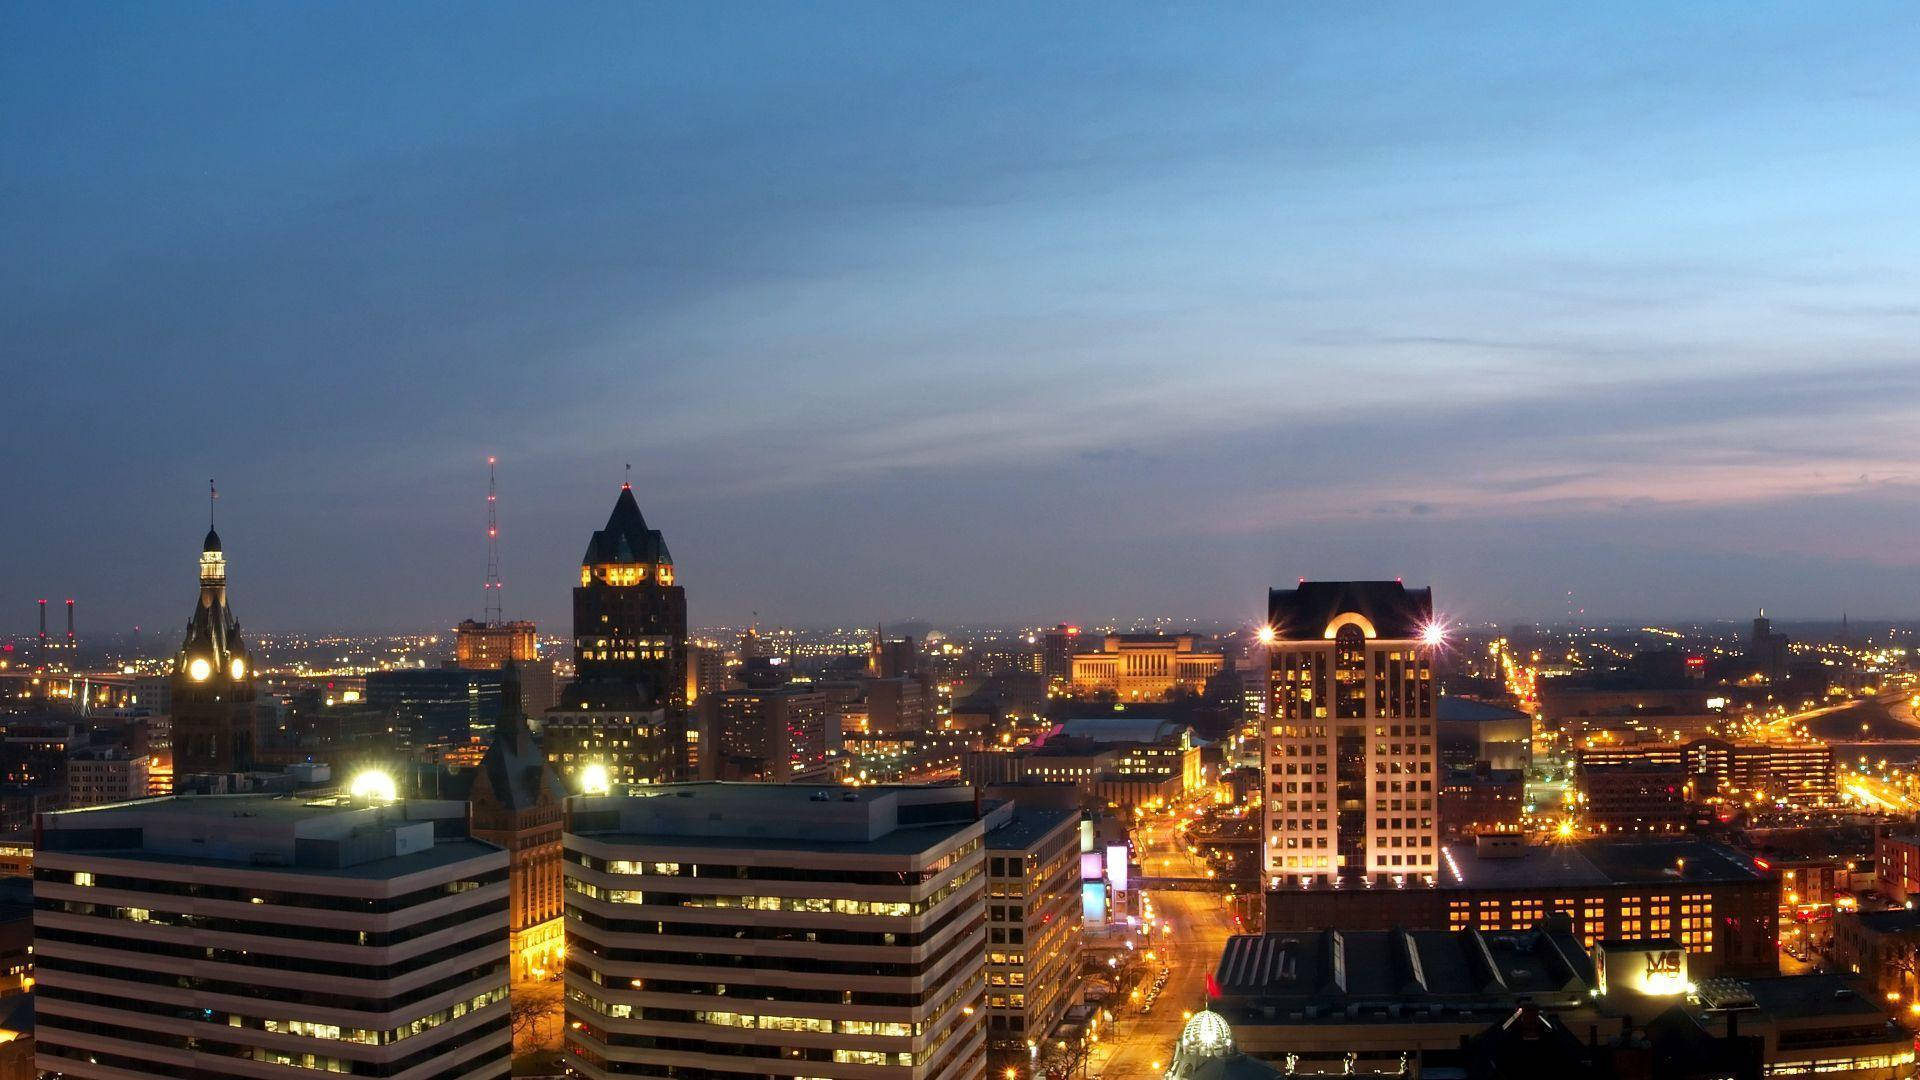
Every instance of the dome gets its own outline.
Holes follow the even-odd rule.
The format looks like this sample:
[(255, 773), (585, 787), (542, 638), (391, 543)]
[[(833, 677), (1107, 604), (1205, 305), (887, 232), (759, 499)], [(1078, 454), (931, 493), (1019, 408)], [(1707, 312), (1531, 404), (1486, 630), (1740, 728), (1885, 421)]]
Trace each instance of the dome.
[(1192, 1016), (1183, 1029), (1178, 1042), (1178, 1049), (1200, 1057), (1224, 1056), (1232, 1051), (1232, 1035), (1229, 1023), (1219, 1014), (1209, 1009), (1203, 1009)]
[(210, 528), (203, 543), (203, 553), (216, 553), (222, 551), (221, 541), (216, 531)]

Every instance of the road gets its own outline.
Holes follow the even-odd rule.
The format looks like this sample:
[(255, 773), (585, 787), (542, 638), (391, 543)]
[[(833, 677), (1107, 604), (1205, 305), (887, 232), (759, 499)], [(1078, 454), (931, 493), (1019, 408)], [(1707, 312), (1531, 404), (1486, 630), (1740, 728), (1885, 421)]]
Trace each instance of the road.
[[(1170, 929), (1155, 935), (1153, 947), (1160, 961), (1170, 968), (1168, 981), (1152, 1011), (1144, 1016), (1130, 1009), (1118, 1017), (1117, 1032), (1102, 1042), (1088, 1061), (1088, 1075), (1109, 1080), (1158, 1080), (1168, 1060), (1186, 1015), (1205, 1004), (1205, 980), (1218, 961), (1227, 938), (1237, 930), (1225, 893), (1164, 890), (1149, 895), (1155, 923), (1170, 924)], [(1159, 817), (1133, 831), (1140, 869), (1148, 876), (1185, 877), (1205, 876), (1205, 866), (1188, 856), (1170, 817)]]

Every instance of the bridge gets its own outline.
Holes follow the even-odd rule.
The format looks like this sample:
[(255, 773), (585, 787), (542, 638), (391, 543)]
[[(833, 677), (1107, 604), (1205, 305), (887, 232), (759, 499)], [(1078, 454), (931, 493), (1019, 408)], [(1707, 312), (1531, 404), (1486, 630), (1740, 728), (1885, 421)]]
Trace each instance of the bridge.
[(1138, 890), (1162, 890), (1226, 892), (1227, 881), (1218, 878), (1167, 876), (1158, 877), (1141, 877), (1134, 879), (1133, 887)]

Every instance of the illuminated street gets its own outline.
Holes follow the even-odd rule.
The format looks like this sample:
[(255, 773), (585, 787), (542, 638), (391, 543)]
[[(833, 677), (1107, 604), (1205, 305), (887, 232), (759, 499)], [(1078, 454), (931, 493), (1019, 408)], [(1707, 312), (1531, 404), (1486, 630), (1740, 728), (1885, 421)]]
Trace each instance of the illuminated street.
[[(1186, 1015), (1204, 1004), (1206, 976), (1220, 956), (1227, 938), (1236, 931), (1230, 906), (1224, 893), (1167, 889), (1154, 892), (1148, 897), (1155, 922), (1172, 928), (1154, 938), (1157, 960), (1171, 971), (1164, 989), (1150, 1013), (1142, 1016), (1132, 1008), (1118, 1015), (1118, 1033), (1096, 1048), (1088, 1063), (1088, 1075), (1124, 1080), (1157, 1077), (1163, 1068)], [(1204, 877), (1205, 867), (1174, 842), (1178, 834), (1170, 817), (1162, 816), (1134, 831), (1141, 869), (1149, 877)]]

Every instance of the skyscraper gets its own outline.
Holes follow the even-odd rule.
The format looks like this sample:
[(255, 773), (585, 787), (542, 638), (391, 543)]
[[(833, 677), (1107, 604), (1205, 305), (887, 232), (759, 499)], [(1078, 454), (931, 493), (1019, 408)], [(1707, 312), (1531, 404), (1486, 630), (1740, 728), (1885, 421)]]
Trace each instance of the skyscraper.
[(252, 767), (256, 738), (253, 703), (255, 698), (253, 662), (242, 640), (239, 623), (227, 605), (226, 567), (221, 539), (210, 526), (199, 562), (200, 596), (174, 664), (171, 689), (173, 769), (175, 778), (190, 774), (244, 771)]
[(681, 775), (686, 757), (687, 611), (684, 590), (674, 583), (674, 566), (661, 533), (647, 526), (628, 483), (623, 485), (605, 527), (593, 533), (580, 567), (580, 584), (574, 590), (575, 676), (543, 723), (543, 747), (555, 769), (569, 776), (587, 763), (605, 764), (615, 782), (659, 782)]
[(1301, 582), (1297, 588), (1269, 590), (1269, 622), (1260, 635), (1270, 650), (1269, 704), (1264, 759), (1269, 789), (1265, 819), (1265, 880), (1268, 888), (1356, 887), (1432, 879), (1440, 853), (1435, 805), (1434, 698), (1431, 654), (1440, 642), (1429, 589), (1408, 589), (1397, 581)]

